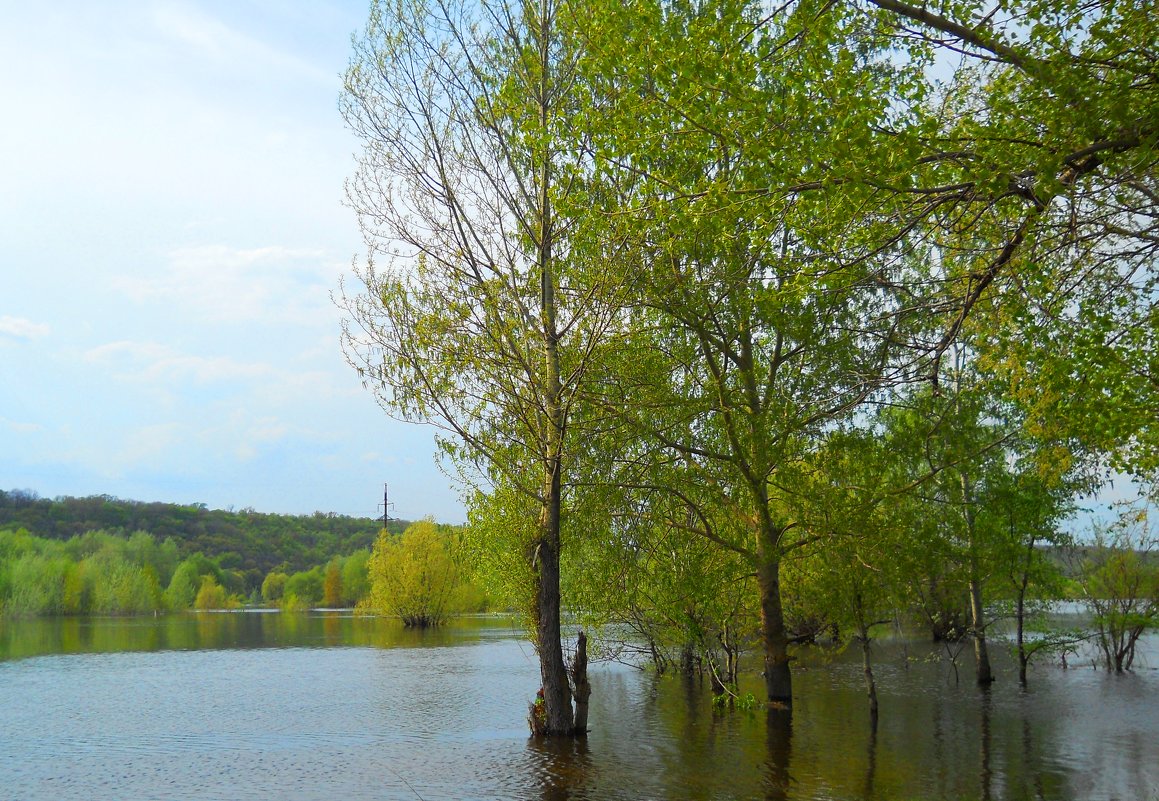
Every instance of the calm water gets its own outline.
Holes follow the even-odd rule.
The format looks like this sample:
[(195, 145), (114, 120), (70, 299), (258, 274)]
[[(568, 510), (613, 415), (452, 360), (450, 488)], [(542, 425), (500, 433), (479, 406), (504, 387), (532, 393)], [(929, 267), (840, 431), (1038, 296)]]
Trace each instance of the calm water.
[(852, 652), (830, 659), (806, 652), (796, 673), (793, 722), (763, 712), (714, 713), (707, 693), (696, 684), (608, 664), (593, 665), (592, 732), (585, 742), (541, 743), (527, 738), (526, 704), (539, 685), (534, 653), (510, 621), (468, 620), (434, 633), (405, 632), (394, 622), (328, 614), (242, 614), (130, 619), (0, 621), (0, 799), (340, 799), (728, 799), (1159, 799), (1159, 648), (1154, 637), (1136, 674), (1120, 677), (1085, 668), (1042, 665), (1032, 672), (1030, 693), (1019, 693), (1009, 660), (999, 653), (1000, 681), (988, 695), (972, 686), (968, 661), (957, 686), (946, 663), (924, 659), (929, 645), (893, 643), (876, 648), (882, 716), (876, 736), (869, 729), (858, 658)]

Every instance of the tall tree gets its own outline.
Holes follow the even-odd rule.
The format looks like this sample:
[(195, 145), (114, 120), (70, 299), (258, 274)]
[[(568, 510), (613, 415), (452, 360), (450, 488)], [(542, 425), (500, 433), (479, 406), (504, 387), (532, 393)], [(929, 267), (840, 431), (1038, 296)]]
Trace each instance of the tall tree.
[(388, 413), (440, 427), (440, 443), (464, 477), (487, 492), (500, 489), (523, 497), (538, 519), (519, 548), (532, 582), (534, 635), (539, 654), (548, 734), (573, 732), (572, 696), (561, 646), (560, 581), (564, 497), (570, 441), (580, 434), (573, 404), (606, 323), (598, 302), (601, 286), (574, 254), (569, 242), (576, 221), (556, 211), (573, 187), (577, 170), (571, 100), (575, 48), (560, 35), (560, 0), (532, 0), (482, 4), (459, 2), (431, 4), (391, 0), (375, 3), (347, 74), (341, 110), (364, 146), (357, 174), (348, 182), (348, 199), (359, 215), (371, 256), (357, 273), (366, 291), (341, 299), (347, 315), (343, 346)]
[(376, 610), (397, 615), (407, 627), (425, 628), (442, 624), (452, 609), (452, 603), (461, 581), (460, 571), (450, 547), (450, 537), (430, 520), (413, 523), (402, 535), (394, 536), (383, 530), (376, 542), (368, 563), (371, 586), (369, 605)]
[(584, 26), (590, 86), (602, 116), (593, 123), (596, 160), (606, 181), (605, 207), (615, 240), (625, 242), (635, 291), (623, 331), (624, 355), (604, 388), (603, 406), (637, 439), (647, 443), (651, 471), (648, 489), (665, 488), (695, 510), (690, 531), (743, 558), (758, 579), (767, 699), (788, 705), (792, 698), (787, 635), (781, 597), (780, 561), (801, 542), (793, 501), (798, 474), (825, 431), (905, 370), (909, 300), (897, 290), (920, 264), (897, 257), (840, 261), (833, 257), (839, 241), (857, 248), (871, 233), (849, 223), (865, 196), (829, 170), (833, 160), (874, 156), (873, 133), (906, 111), (888, 100), (908, 89), (907, 66), (890, 64), (873, 32), (852, 26), (854, 18), (808, 2), (771, 14), (759, 3), (723, 0), (699, 3), (638, 3), (626, 8), (600, 6)]
[(1078, 576), (1084, 597), (1093, 612), (1094, 636), (1107, 669), (1120, 673), (1131, 669), (1139, 640), (1145, 633), (1159, 628), (1159, 568), (1153, 558), (1156, 545), (1156, 536), (1148, 520), (1148, 506), (1122, 506), (1118, 518), (1107, 530), (1097, 530), (1094, 545), (1086, 549)]
[(1108, 3), (1085, 0), (1016, 0), (978, 4), (951, 0), (918, 4), (898, 0), (869, 0), (875, 18), (889, 28), (897, 40), (939, 66), (924, 79), (931, 87), (922, 125), (896, 129), (900, 169), (874, 180), (897, 214), (898, 228), (910, 239), (935, 243), (947, 266), (939, 304), (930, 307), (943, 319), (941, 334), (930, 343), (937, 359), (950, 348), (970, 316), (985, 314), (992, 336), (976, 345), (1001, 372), (1035, 428), (1056, 439), (1064, 434), (1089, 450), (1108, 454), (1116, 466), (1147, 477), (1159, 466), (1153, 420), (1159, 407), (1159, 369), (1154, 360), (1159, 319), (1159, 58), (1159, 17), (1148, 3)]
[(802, 512), (802, 526), (814, 537), (813, 545), (790, 565), (807, 606), (822, 621), (833, 626), (836, 636), (857, 642), (861, 651), (871, 724), (876, 729), (879, 709), (871, 652), (873, 628), (893, 621), (904, 600), (903, 553), (914, 550), (914, 533), (909, 528), (899, 497), (914, 488), (895, 452), (889, 432), (881, 429), (833, 432), (815, 456), (816, 468), (809, 473), (809, 488)]

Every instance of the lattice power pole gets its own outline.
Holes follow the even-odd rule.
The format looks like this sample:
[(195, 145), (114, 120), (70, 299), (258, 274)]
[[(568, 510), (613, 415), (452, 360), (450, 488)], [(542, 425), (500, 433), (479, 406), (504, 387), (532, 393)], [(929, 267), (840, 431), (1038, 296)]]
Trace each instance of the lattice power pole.
[(384, 483), (384, 493), (382, 505), (383, 511), (383, 529), (386, 530), (389, 519), (389, 488), (388, 484)]

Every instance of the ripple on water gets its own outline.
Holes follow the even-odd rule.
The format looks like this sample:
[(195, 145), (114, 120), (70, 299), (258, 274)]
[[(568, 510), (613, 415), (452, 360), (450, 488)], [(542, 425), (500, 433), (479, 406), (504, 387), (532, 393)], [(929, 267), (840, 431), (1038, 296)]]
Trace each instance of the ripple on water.
[[(883, 715), (876, 735), (870, 737), (858, 654), (802, 663), (794, 676), (796, 708), (791, 729), (775, 729), (761, 712), (715, 712), (705, 685), (606, 665), (594, 666), (590, 737), (559, 742), (528, 740), (525, 705), (540, 683), (533, 650), (506, 630), (415, 639), (406, 647), (371, 647), (365, 637), (349, 647), (313, 648), (320, 636), (305, 623), (308, 648), (293, 648), (281, 633), (276, 647), (64, 655), (0, 663), (0, 799), (276, 799), (307, 800), (510, 798), (633, 799), (775, 797), (798, 799), (953, 797), (1030, 797), (1049, 799), (1138, 797), (1159, 784), (1159, 724), (1152, 713), (1159, 677), (1153, 672), (1122, 678), (1088, 670), (1037, 669), (1027, 694), (1017, 690), (1007, 657), (997, 653), (1000, 682), (985, 696), (972, 684), (967, 660), (957, 684), (944, 664), (906, 661), (902, 650), (886, 644), (874, 651)], [(760, 678), (746, 673), (740, 689), (760, 694)]]

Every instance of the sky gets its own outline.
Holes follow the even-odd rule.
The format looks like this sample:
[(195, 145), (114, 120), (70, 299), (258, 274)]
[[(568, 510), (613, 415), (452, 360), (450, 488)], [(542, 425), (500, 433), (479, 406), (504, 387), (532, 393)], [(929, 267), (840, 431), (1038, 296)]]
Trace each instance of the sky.
[(461, 522), (466, 518), (454, 485), (437, 467), (431, 429), (390, 420), (344, 360), (339, 343), (341, 315), (330, 297), (364, 249), (353, 211), (343, 205), (343, 180), (352, 173), (359, 143), (346, 129), (336, 106), (353, 34), (363, 26), (370, 2), (258, 0), (22, 3), (0, 0), (0, 372), (0, 489), (29, 489), (46, 497), (95, 495), (295, 514), (380, 515), (384, 483), (389, 483), (393, 517)]

